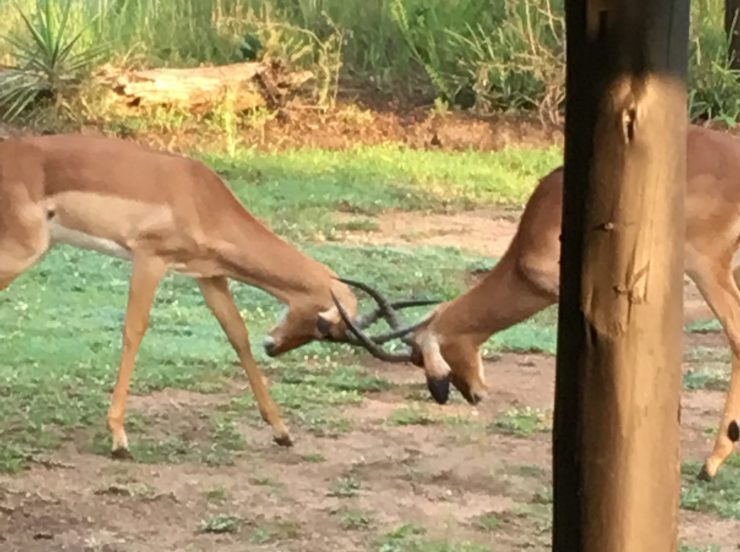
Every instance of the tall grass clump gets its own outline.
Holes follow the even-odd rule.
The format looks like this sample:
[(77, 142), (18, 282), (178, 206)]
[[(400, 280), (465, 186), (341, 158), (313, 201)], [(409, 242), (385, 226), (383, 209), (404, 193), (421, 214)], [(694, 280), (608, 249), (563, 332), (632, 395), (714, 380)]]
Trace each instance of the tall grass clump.
[(720, 119), (733, 125), (740, 117), (740, 82), (738, 72), (730, 68), (730, 61), (727, 54), (728, 44), (724, 28), (724, 2), (720, 0), (699, 0), (692, 3), (692, 28), (690, 44), (690, 57), (689, 108), (692, 119)]
[(36, 0), (34, 14), (27, 14), (20, 10), (15, 14), (19, 17), (18, 31), (10, 31), (3, 37), (13, 56), (15, 64), (0, 73), (0, 105), (3, 109), (4, 119), (12, 121), (22, 114), (29, 106), (40, 103), (54, 108), (52, 112), (63, 109), (85, 79), (86, 73), (104, 51), (100, 45), (82, 46), (83, 29), (74, 19), (73, 0)]

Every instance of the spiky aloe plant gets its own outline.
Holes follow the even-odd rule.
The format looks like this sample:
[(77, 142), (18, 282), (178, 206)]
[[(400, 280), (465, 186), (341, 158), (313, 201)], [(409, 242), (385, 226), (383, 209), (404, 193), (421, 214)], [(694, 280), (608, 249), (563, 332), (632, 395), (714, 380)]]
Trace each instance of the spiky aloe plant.
[(73, 24), (71, 17), (72, 0), (36, 0), (36, 12), (29, 16), (16, 4), (22, 23), (22, 32), (2, 37), (11, 47), (13, 56), (17, 62), (15, 66), (0, 72), (0, 116), (7, 121), (14, 120), (28, 109), (39, 104), (42, 100), (50, 100), (58, 105), (61, 99), (79, 84), (85, 73), (104, 51), (103, 44), (81, 48), (79, 44), (84, 32)]

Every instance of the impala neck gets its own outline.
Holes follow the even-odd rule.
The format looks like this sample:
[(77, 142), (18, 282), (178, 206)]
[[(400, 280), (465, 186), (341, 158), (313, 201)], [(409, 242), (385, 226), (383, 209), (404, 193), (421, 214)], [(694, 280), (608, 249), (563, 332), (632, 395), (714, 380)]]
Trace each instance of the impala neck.
[(238, 235), (233, 235), (230, 240), (236, 249), (228, 256), (233, 278), (261, 289), (285, 303), (290, 304), (311, 299), (324, 304), (331, 302), (330, 291), (337, 283), (334, 272), (321, 263), (300, 252), (297, 248), (280, 238), (248, 213), (243, 213), (242, 218), (246, 217), (239, 226)]
[(448, 303), (440, 312), (434, 324), (435, 332), (450, 340), (464, 335), (478, 347), (494, 334), (520, 322), (552, 303), (553, 299), (540, 291), (518, 270), (515, 257), (506, 254), (483, 279), (464, 294)]

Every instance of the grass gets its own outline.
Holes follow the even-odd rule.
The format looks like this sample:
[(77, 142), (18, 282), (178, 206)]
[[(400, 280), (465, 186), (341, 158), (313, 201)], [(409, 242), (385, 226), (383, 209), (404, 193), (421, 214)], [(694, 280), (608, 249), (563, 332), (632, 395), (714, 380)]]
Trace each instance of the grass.
[(342, 508), (335, 512), (338, 518), (340, 527), (345, 530), (354, 530), (352, 531), (366, 530), (370, 529), (374, 524), (374, 515), (370, 512), (348, 508)]
[(418, 425), (431, 425), (439, 422), (427, 412), (417, 407), (411, 406), (405, 406), (395, 410), (386, 420), (386, 424), (393, 426)]
[(494, 514), (488, 513), (490, 514), (484, 514), (476, 518), (473, 524), (476, 528), (482, 531), (492, 533), (500, 529), (502, 524), (502, 521), (500, 517)]
[(689, 390), (698, 390), (702, 389), (716, 391), (727, 391), (729, 380), (729, 370), (725, 369), (719, 370), (712, 370), (705, 368), (701, 368), (696, 370), (691, 370), (684, 373), (683, 378), (683, 388)]
[(486, 552), (490, 550), (490, 546), (471, 541), (456, 541), (433, 539), (426, 537), (426, 529), (418, 525), (410, 524), (404, 524), (389, 532), (378, 541), (377, 552)]
[(357, 496), (362, 486), (361, 481), (350, 475), (345, 475), (337, 478), (332, 484), (327, 494), (329, 496), (339, 498), (348, 498)]
[(266, 220), (276, 232), (296, 240), (338, 240), (348, 224), (333, 219), (332, 215), (338, 211), (359, 215), (363, 231), (373, 225), (373, 216), (390, 209), (405, 210), (455, 211), (495, 204), (523, 205), (540, 177), (563, 162), (560, 148), (521, 150), (509, 148), (496, 152), (445, 152), (423, 151), (395, 146), (359, 146), (348, 150), (332, 151), (308, 148), (274, 153), (264, 153), (254, 150), (243, 150), (236, 161), (225, 155), (203, 155), (204, 160), (227, 178), (255, 215)]
[(740, 460), (737, 455), (732, 455), (721, 468), (715, 478), (708, 482), (697, 480), (696, 476), (702, 465), (697, 462), (684, 462), (682, 469), (683, 479), (681, 508), (688, 510), (713, 514), (725, 518), (740, 519), (740, 503), (737, 498), (740, 494)]
[(300, 533), (300, 528), (298, 524), (292, 521), (274, 520), (262, 522), (250, 532), (249, 540), (252, 544), (261, 545), (282, 541), (295, 539), (299, 537)]
[(226, 514), (219, 514), (217, 515), (211, 516), (201, 521), (199, 531), (205, 533), (213, 533), (217, 534), (226, 533), (237, 533), (243, 521), (238, 517)]
[[(516, 204), (526, 197), (541, 169), (558, 163), (556, 150), (506, 151), (491, 154), (414, 152), (390, 148), (368, 148), (349, 153), (305, 151), (269, 154), (242, 152), (238, 158), (208, 157), (225, 174), (247, 206), (304, 250), (343, 274), (356, 276), (379, 286), (392, 297), (427, 296), (449, 299), (465, 289), (464, 274), (468, 268), (488, 261), (454, 248), (349, 246), (308, 239), (329, 220), (336, 209), (344, 208), (376, 214), (388, 209), (460, 209), (475, 198)], [(0, 368), (0, 471), (16, 471), (26, 466), (31, 455), (54, 449), (80, 431), (90, 436), (92, 450), (107, 455), (109, 444), (104, 422), (117, 369), (130, 266), (122, 261), (61, 246), (0, 294), (0, 339), (4, 345)], [(131, 409), (127, 422), (132, 451), (141, 462), (194, 461), (227, 465), (247, 447), (235, 424), (244, 419), (264, 429), (249, 392), (234, 394), (234, 385), (246, 385), (232, 349), (190, 279), (171, 275), (161, 283), (133, 378), (132, 395), (146, 395), (167, 388), (221, 394), (216, 415), (163, 435), (169, 420), (143, 417)], [(329, 434), (348, 430), (351, 424), (335, 410), (345, 404), (359, 404), (366, 394), (390, 388), (389, 382), (370, 374), (357, 363), (367, 355), (347, 347), (314, 343), (275, 360), (265, 356), (259, 344), (263, 335), (276, 321), (282, 307), (273, 298), (254, 288), (233, 284), (232, 289), (250, 328), (256, 358), (270, 378), (273, 396), (297, 430)], [(517, 342), (526, 348), (541, 347), (550, 330), (547, 319), (537, 319), (506, 331), (507, 338), (498, 337), (487, 346), (495, 351)], [(206, 427), (194, 437), (190, 433), (194, 424)]]
[(493, 432), (520, 437), (529, 437), (537, 433), (547, 432), (551, 430), (552, 426), (552, 412), (526, 406), (512, 408), (492, 423), (490, 428)]

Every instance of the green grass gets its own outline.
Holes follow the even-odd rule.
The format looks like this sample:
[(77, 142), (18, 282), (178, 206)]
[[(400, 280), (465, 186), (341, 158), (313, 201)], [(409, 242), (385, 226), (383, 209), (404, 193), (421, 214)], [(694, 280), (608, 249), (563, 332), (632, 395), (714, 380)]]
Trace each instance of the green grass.
[(361, 481), (351, 475), (339, 476), (332, 484), (327, 494), (329, 496), (339, 498), (350, 498), (358, 495), (362, 485)]
[(714, 479), (708, 482), (696, 479), (702, 464), (695, 462), (684, 462), (682, 469), (683, 477), (681, 506), (683, 509), (714, 514), (724, 518), (740, 519), (740, 503), (737, 498), (740, 494), (740, 460), (737, 455), (733, 455), (723, 465)]
[(279, 520), (270, 520), (272, 521), (260, 522), (258, 526), (253, 529), (249, 537), (250, 542), (257, 545), (263, 545), (276, 542), (295, 539), (300, 536), (300, 527), (296, 522)]
[(713, 545), (693, 546), (682, 543), (679, 544), (678, 552), (721, 552), (720, 545)]
[(340, 151), (319, 150), (307, 148), (276, 153), (264, 153), (254, 150), (241, 150), (236, 161), (225, 155), (203, 155), (204, 160), (226, 177), (253, 213), (267, 221), (274, 230), (292, 239), (337, 239), (348, 225), (332, 220), (332, 214), (338, 211), (360, 215), (364, 229), (373, 224), (373, 216), (390, 209), (409, 210), (453, 211), (495, 204), (523, 205), (539, 179), (562, 162), (562, 151), (558, 148), (521, 150), (508, 148), (497, 152), (445, 152), (423, 151), (391, 145), (367, 147), (362, 146)]
[(484, 514), (476, 518), (473, 523), (474, 527), (484, 532), (491, 533), (495, 532), (501, 528), (502, 522), (501, 518), (495, 514), (491, 513), (487, 514)]
[(552, 412), (526, 406), (524, 407), (515, 407), (508, 410), (491, 424), (490, 428), (493, 432), (520, 437), (529, 437), (537, 433), (547, 432), (551, 430), (552, 426)]
[(224, 514), (219, 514), (217, 515), (211, 516), (201, 521), (199, 531), (205, 533), (214, 533), (218, 534), (223, 533), (238, 533), (242, 520), (235, 516)]
[(439, 422), (427, 412), (417, 407), (411, 406), (405, 406), (395, 410), (386, 420), (385, 423), (392, 426), (419, 425), (432, 425)]
[(374, 523), (374, 517), (372, 513), (366, 511), (348, 508), (341, 508), (334, 513), (338, 517), (339, 525), (345, 530), (352, 530), (356, 531), (363, 530), (367, 530), (373, 527)]
[(380, 552), (488, 552), (491, 547), (472, 541), (454, 541), (435, 539), (427, 537), (426, 530), (421, 526), (409, 523), (400, 526), (384, 535), (379, 541), (376, 550)]
[(698, 390), (700, 389), (718, 391), (727, 391), (729, 380), (729, 370), (710, 370), (705, 368), (701, 368), (697, 370), (691, 370), (684, 373), (683, 378), (683, 388), (689, 390)]
[[(271, 154), (244, 152), (234, 160), (211, 156), (214, 165), (224, 171), (247, 206), (308, 253), (343, 274), (374, 283), (392, 297), (454, 297), (466, 289), (464, 274), (470, 267), (490, 265), (491, 261), (455, 248), (423, 247), (350, 247), (337, 243), (317, 243), (309, 239), (340, 208), (364, 211), (369, 218), (386, 209), (461, 209), (470, 201), (518, 203), (524, 199), (542, 170), (559, 162), (557, 151), (504, 151), (492, 154), (415, 152), (391, 148), (367, 148), (352, 152), (318, 152), (310, 150)], [(131, 266), (124, 262), (63, 246), (56, 249), (0, 295), (0, 433), (0, 471), (21, 470), (35, 454), (54, 449), (81, 430), (93, 451), (106, 455), (109, 447), (105, 418), (116, 374)], [(226, 394), (215, 415), (207, 417), (204, 430), (193, 437), (190, 425), (172, 428), (170, 419), (144, 418), (130, 409), (127, 424), (132, 451), (140, 462), (194, 461), (228, 465), (249, 446), (241, 438), (236, 423), (245, 420), (267, 430), (257, 412), (251, 394), (234, 395), (234, 383), (244, 384), (245, 378), (225, 337), (190, 278), (170, 276), (161, 283), (133, 378), (131, 393), (144, 395), (167, 388)], [(236, 284), (231, 287), (249, 326), (257, 360), (272, 380), (271, 392), (297, 433), (307, 431), (328, 434), (349, 430), (351, 423), (336, 411), (343, 405), (360, 403), (366, 394), (388, 389), (391, 383), (367, 373), (360, 363), (368, 354), (345, 346), (313, 343), (275, 360), (265, 356), (260, 346), (263, 335), (277, 320), (283, 306), (262, 291)], [(550, 314), (546, 313), (509, 330), (487, 343), (487, 350), (554, 348), (555, 340)], [(420, 316), (422, 311), (409, 313), (410, 319)]]
[(697, 320), (690, 323), (686, 325), (686, 331), (693, 333), (715, 333), (722, 332), (722, 326), (716, 318), (713, 318), (705, 320)]

